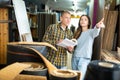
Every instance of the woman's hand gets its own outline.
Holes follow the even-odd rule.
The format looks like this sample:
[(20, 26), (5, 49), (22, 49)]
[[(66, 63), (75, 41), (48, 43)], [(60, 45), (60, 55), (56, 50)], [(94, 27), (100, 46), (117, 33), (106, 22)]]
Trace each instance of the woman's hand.
[(103, 22), (104, 20), (104, 18), (102, 18), (96, 25), (97, 28), (105, 28), (105, 26)]

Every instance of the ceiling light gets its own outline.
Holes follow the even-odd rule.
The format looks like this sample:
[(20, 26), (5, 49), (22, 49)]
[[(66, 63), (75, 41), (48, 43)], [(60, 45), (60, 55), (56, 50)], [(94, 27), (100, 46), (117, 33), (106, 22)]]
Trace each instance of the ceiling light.
[(54, 0), (54, 2), (58, 2), (55, 0)]
[(88, 7), (90, 4), (90, 2), (87, 2)]
[(77, 7), (77, 0), (74, 0), (73, 3), (73, 9), (76, 13)]
[(75, 6), (77, 4), (77, 0), (74, 0), (73, 3)]

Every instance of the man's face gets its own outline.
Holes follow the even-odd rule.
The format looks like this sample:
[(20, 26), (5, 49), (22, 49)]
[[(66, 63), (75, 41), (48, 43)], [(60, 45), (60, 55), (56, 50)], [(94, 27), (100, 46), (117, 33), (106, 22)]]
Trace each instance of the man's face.
[(71, 19), (71, 15), (67, 13), (65, 13), (61, 16), (60, 20), (61, 19), (62, 26), (68, 26), (70, 23)]

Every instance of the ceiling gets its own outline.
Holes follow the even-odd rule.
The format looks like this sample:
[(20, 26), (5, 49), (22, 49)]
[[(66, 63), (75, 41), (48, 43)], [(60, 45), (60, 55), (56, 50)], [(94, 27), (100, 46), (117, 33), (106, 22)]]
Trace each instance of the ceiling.
[(76, 11), (76, 10), (81, 11), (87, 8), (88, 5), (86, 4), (91, 1), (90, 0), (24, 0), (27, 1), (40, 5), (41, 4), (47, 5), (51, 10), (56, 10), (60, 11), (63, 10)]
[(79, 10), (79, 11), (83, 10), (87, 8), (87, 2), (88, 4), (89, 0), (48, 0), (46, 4), (48, 6), (52, 9), (55, 10), (71, 10), (69, 11)]

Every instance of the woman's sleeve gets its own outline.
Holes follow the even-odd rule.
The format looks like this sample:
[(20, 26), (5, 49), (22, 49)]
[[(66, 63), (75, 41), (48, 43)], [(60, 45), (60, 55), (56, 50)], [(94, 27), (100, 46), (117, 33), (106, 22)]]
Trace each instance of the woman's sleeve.
[(100, 32), (100, 28), (96, 28), (96, 26), (95, 26), (92, 32), (92, 37), (94, 38), (98, 36)]

